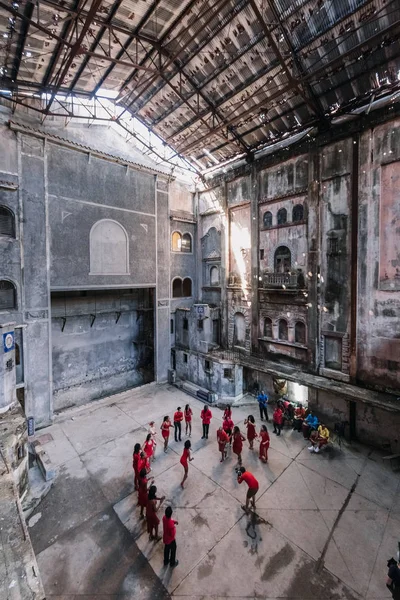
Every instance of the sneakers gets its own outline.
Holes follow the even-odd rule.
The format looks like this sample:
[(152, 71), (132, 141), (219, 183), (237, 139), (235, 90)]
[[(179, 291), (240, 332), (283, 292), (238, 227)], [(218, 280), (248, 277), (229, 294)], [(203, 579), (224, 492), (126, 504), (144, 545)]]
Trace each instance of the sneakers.
[(171, 564), (170, 567), (173, 568), (177, 566), (178, 566), (179, 562), (179, 560), (176, 560), (175, 563)]
[(318, 453), (320, 451), (319, 447), (316, 447), (314, 450), (314, 452)]
[(309, 448), (308, 446), (308, 450), (312, 452), (314, 451), (314, 446), (310, 446)]

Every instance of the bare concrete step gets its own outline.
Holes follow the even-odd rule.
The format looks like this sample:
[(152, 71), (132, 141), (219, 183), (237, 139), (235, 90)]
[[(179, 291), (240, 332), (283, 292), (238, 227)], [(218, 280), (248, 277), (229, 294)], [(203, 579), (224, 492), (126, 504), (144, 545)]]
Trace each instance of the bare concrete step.
[(39, 440), (33, 440), (31, 443), (31, 447), (34, 454), (36, 458), (37, 464), (40, 470), (45, 481), (49, 481), (55, 478), (56, 474), (56, 470), (49, 457), (47, 453), (44, 449)]
[(54, 479), (47, 481), (43, 478), (41, 470), (38, 465), (28, 470), (29, 486), (29, 490), (22, 502), (22, 508), (24, 517), (26, 521), (41, 501), (48, 493), (53, 485)]

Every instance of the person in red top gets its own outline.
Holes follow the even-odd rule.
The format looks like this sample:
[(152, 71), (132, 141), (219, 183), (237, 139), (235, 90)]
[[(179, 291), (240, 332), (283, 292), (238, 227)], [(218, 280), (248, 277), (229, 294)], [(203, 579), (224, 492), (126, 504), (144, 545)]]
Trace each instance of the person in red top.
[(249, 447), (252, 451), (253, 449), (254, 440), (257, 436), (255, 425), (255, 420), (253, 415), (249, 415), (247, 419), (244, 420), (244, 423), (247, 427), (247, 438), (249, 442)]
[(229, 442), (229, 437), (225, 430), (224, 430), (222, 426), (221, 425), (217, 431), (217, 438), (219, 449), (221, 453), (221, 458), (220, 462), (223, 462), (224, 460), (227, 456), (226, 446)]
[(228, 405), (226, 405), (223, 415), (223, 419), (227, 418), (230, 419), (232, 418), (232, 411), (230, 406)]
[(163, 421), (160, 428), (162, 433), (162, 436), (164, 440), (164, 452), (167, 452), (170, 429), (172, 426), (168, 415), (164, 416)]
[(148, 497), (148, 493), (147, 486), (148, 482), (153, 481), (154, 477), (147, 478), (147, 473), (145, 468), (142, 468), (139, 475), (139, 486), (138, 499), (138, 503), (141, 509), (140, 512), (140, 517), (144, 519), (144, 510), (147, 506)]
[(209, 427), (211, 421), (212, 415), (211, 411), (207, 405), (206, 404), (201, 412), (201, 416), (203, 429), (203, 435), (201, 439), (208, 439)]
[(177, 407), (177, 409), (175, 413), (174, 414), (174, 429), (175, 441), (178, 442), (178, 435), (179, 437), (179, 441), (181, 441), (181, 424), (184, 417), (181, 407)]
[(273, 433), (277, 434), (278, 437), (280, 435), (283, 423), (283, 413), (280, 402), (278, 403), (276, 408), (273, 414), (273, 424), (274, 428)]
[(143, 445), (143, 450), (147, 459), (149, 467), (150, 468), (151, 461), (153, 456), (155, 443), (150, 432), (146, 437), (146, 439)]
[(238, 426), (234, 426), (233, 433), (232, 437), (233, 441), (232, 449), (234, 453), (238, 456), (238, 463), (240, 467), (242, 463), (241, 454), (243, 446), (243, 442), (246, 438), (242, 435)]
[(267, 462), (268, 460), (268, 450), (270, 443), (270, 438), (266, 425), (262, 425), (260, 432), (260, 439), (261, 437), (259, 452), (259, 457), (263, 462)]
[(297, 407), (294, 412), (293, 429), (294, 430), (301, 433), (302, 427), (306, 412), (301, 403)]
[[(156, 513), (165, 499), (165, 496), (159, 498), (156, 496), (157, 488), (155, 485), (151, 485), (149, 489), (148, 496), (146, 511), (147, 530), (149, 534), (149, 541), (155, 540), (157, 542), (161, 540), (161, 537), (158, 536), (159, 519)], [(157, 507), (157, 501), (159, 502)], [(154, 529), (154, 535), (152, 534)]]
[(138, 488), (139, 479), (140, 467), (140, 462), (141, 460), (140, 455), (141, 447), (139, 443), (136, 443), (134, 447), (133, 457), (132, 464), (135, 475), (134, 480), (135, 492)]
[(229, 438), (229, 443), (231, 443), (232, 439), (232, 434), (234, 426), (234, 424), (231, 418), (226, 416), (225, 415), (222, 426), (224, 430), (227, 434)]
[(255, 512), (255, 496), (259, 488), (258, 482), (254, 475), (247, 471), (244, 467), (240, 467), (237, 480), (240, 485), (244, 481), (247, 483), (248, 487), (246, 498), (246, 505), (241, 507), (247, 512), (248, 512), (249, 503), (251, 499), (253, 509)]
[(165, 509), (165, 514), (163, 517), (163, 531), (164, 553), (164, 566), (170, 565), (172, 568), (178, 565), (179, 561), (176, 558), (176, 542), (175, 538), (176, 534), (176, 525), (178, 525), (178, 521), (172, 519), (172, 509), (170, 506)]
[(184, 483), (186, 480), (188, 476), (188, 461), (192, 461), (193, 459), (190, 452), (191, 444), (190, 440), (186, 440), (184, 444), (184, 449), (181, 457), (180, 462), (184, 468), (184, 475), (183, 479), (181, 483), (181, 487), (184, 488)]
[(189, 430), (189, 437), (191, 437), (192, 425), (191, 423), (192, 419), (193, 412), (188, 403), (185, 407), (184, 412), (185, 424), (186, 428), (185, 435), (187, 436)]

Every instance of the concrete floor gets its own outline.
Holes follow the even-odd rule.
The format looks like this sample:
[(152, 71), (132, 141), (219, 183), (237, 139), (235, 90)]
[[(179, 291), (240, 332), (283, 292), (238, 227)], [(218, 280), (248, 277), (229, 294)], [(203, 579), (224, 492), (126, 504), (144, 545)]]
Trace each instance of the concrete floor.
[[(317, 600), (365, 598), (371, 600), (391, 598), (385, 587), (386, 560), (395, 553), (400, 535), (400, 510), (399, 477), (382, 464), (380, 453), (359, 445), (347, 446), (341, 450), (311, 455), (301, 434), (287, 430), (278, 438), (272, 434), (268, 466), (258, 461), (258, 443), (252, 453), (245, 442), (243, 454), (244, 465), (255, 474), (260, 484), (256, 515), (246, 516), (241, 508), (246, 492), (245, 484), (237, 485), (232, 457), (220, 464), (215, 432), (221, 421), (222, 412), (214, 408), (209, 441), (201, 440), (200, 410), (204, 405), (172, 387), (151, 385), (63, 413), (52, 426), (37, 435), (52, 434), (44, 447), (59, 470), (56, 484), (28, 522), (47, 598), (98, 600), (114, 598), (144, 600), (168, 598), (169, 594), (185, 599), (252, 598)], [(167, 455), (160, 451), (161, 439), (153, 469), (159, 493), (173, 506), (177, 521), (178, 568), (172, 570), (163, 568), (162, 543), (149, 542), (145, 527), (138, 517), (131, 464), (134, 442), (144, 442), (147, 422), (153, 418), (159, 427), (164, 413), (172, 416), (176, 406), (191, 403), (194, 413), (192, 440), (194, 460), (191, 464), (186, 489), (180, 489), (182, 470), (179, 460), (183, 444), (172, 441)], [(251, 412), (257, 417), (257, 406), (236, 408), (233, 412), (234, 423), (242, 427), (244, 417)]]

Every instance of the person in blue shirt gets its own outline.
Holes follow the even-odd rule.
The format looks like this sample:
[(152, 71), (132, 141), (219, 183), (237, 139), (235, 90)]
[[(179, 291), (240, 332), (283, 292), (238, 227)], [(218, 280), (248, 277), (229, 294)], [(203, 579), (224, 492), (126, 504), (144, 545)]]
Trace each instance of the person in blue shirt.
[(316, 430), (318, 426), (318, 419), (311, 411), (308, 416), (304, 419), (302, 427), (304, 439), (308, 439), (312, 431)]
[(259, 405), (260, 417), (261, 421), (263, 421), (265, 416), (266, 421), (270, 421), (269, 420), (267, 409), (268, 399), (268, 395), (262, 390), (259, 394), (257, 398)]

